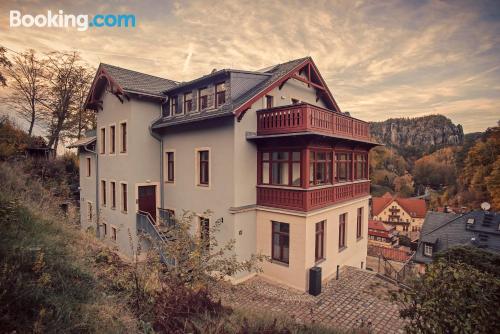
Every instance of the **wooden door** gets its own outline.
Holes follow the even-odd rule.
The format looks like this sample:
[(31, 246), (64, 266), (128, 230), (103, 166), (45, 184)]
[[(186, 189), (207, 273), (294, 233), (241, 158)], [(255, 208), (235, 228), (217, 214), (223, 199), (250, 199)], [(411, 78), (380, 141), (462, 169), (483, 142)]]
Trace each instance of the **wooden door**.
[(156, 224), (156, 186), (152, 185), (153, 186), (139, 186), (138, 191), (138, 203), (139, 211), (149, 212)]

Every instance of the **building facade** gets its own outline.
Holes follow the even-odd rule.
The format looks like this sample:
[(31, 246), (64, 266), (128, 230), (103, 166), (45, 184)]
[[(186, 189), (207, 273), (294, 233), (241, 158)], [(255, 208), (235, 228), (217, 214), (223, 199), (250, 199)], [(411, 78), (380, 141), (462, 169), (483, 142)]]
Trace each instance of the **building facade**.
[[(364, 267), (367, 252), (369, 183), (368, 151), (377, 144), (371, 141), (367, 123), (342, 113), (312, 59), (307, 57), (256, 71), (220, 70), (188, 82), (180, 83), (104, 64), (99, 65), (86, 105), (97, 112), (96, 135), (85, 138), (74, 144), (80, 151), (82, 227), (94, 227), (98, 236), (117, 246), (123, 254), (130, 255), (144, 216), (151, 225), (158, 225), (163, 214), (179, 216), (185, 210), (197, 213), (198, 219), (192, 223), (196, 231), (222, 217), (224, 223), (217, 237), (220, 243), (235, 239), (235, 254), (242, 260), (257, 252), (269, 256), (270, 260), (264, 263), (262, 275), (300, 290), (308, 289), (308, 269), (314, 266), (321, 266), (324, 280), (334, 273), (338, 267), (345, 265)], [(240, 273), (233, 281), (240, 281), (250, 277), (251, 273)], [(95, 174), (85, 172), (89, 163)], [(212, 212), (210, 217), (203, 216), (207, 209)]]
[(396, 231), (401, 235), (408, 236), (411, 240), (415, 240), (419, 238), (421, 229), (427, 212), (427, 205), (424, 199), (410, 198), (402, 198), (394, 196), (389, 193), (385, 193), (382, 197), (372, 197), (372, 219), (376, 220), (395, 227)]
[(371, 245), (386, 247), (390, 248), (398, 246), (399, 242), (397, 233), (394, 226), (387, 225), (379, 221), (370, 219), (368, 223), (368, 243)]

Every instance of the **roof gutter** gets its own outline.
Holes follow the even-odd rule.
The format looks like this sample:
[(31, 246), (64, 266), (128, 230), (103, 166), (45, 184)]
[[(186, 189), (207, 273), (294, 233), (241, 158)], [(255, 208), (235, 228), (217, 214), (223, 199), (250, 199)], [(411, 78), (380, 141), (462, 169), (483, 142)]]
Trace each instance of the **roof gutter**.
[(161, 136), (153, 131), (153, 124), (162, 119), (162, 104), (160, 104), (160, 117), (152, 122), (149, 126), (148, 129), (151, 136), (160, 142), (160, 204), (162, 208), (164, 205), (164, 172), (163, 168), (164, 162), (164, 156), (163, 152), (164, 148), (163, 144), (163, 140)]

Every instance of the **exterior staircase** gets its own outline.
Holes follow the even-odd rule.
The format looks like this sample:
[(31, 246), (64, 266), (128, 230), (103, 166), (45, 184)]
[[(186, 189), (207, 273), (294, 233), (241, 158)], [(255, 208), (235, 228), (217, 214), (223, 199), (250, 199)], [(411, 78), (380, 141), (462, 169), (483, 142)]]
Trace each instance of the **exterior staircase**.
[(160, 261), (166, 265), (175, 265), (175, 261), (173, 258), (169, 258), (166, 253), (165, 255), (164, 247), (168, 241), (168, 239), (165, 233), (165, 229), (158, 222), (154, 220), (150, 213), (143, 211), (137, 211), (137, 234), (146, 234), (156, 242), (157, 242), (159, 246), (158, 248), (160, 259)]

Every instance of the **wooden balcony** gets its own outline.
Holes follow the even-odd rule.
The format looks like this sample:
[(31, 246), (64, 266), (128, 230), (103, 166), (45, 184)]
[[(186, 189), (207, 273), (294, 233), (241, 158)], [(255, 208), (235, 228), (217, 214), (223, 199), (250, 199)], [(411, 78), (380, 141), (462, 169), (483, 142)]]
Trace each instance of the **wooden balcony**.
[(370, 191), (370, 180), (360, 181), (350, 183), (340, 183), (325, 187), (313, 188), (306, 189), (300, 188), (289, 188), (269, 186), (257, 186), (257, 204), (263, 206), (285, 209), (300, 211), (308, 211), (321, 208), (345, 201), (369, 195)]
[(295, 133), (308, 132), (363, 141), (370, 141), (369, 123), (347, 116), (343, 114), (304, 103), (301, 104), (291, 105), (262, 110), (257, 111), (257, 136), (273, 135), (280, 134), (291, 134)]

